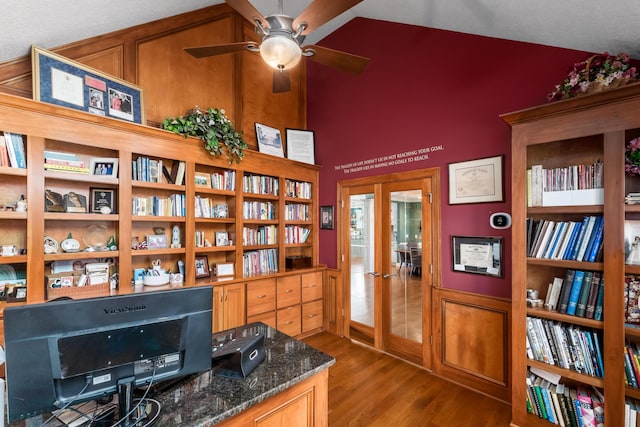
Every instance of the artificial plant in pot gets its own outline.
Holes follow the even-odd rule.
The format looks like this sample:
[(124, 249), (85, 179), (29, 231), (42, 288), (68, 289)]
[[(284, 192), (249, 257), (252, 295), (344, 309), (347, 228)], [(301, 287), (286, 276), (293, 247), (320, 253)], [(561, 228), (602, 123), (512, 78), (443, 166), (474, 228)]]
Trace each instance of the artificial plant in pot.
[(184, 137), (193, 136), (200, 138), (205, 144), (205, 148), (211, 155), (218, 156), (224, 153), (232, 164), (235, 160), (238, 164), (242, 159), (244, 155), (243, 151), (247, 148), (247, 145), (239, 132), (234, 129), (233, 125), (226, 115), (224, 110), (210, 107), (204, 111), (197, 106), (191, 109), (183, 116), (165, 118), (162, 127), (167, 130), (186, 136)]

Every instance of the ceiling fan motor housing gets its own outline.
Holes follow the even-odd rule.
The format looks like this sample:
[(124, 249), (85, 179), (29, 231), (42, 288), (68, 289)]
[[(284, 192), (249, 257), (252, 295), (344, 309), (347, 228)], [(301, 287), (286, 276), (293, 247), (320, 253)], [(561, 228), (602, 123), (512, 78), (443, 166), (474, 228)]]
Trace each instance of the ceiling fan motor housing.
[(297, 65), (301, 58), (302, 54), (300, 46), (305, 37), (299, 33), (302, 31), (294, 31), (292, 27), (293, 19), (285, 15), (272, 15), (265, 18), (269, 24), (268, 28), (262, 28), (258, 25), (255, 30), (259, 33), (262, 32), (262, 42), (260, 46), (260, 53), (265, 62), (275, 69), (283, 71), (291, 68)]

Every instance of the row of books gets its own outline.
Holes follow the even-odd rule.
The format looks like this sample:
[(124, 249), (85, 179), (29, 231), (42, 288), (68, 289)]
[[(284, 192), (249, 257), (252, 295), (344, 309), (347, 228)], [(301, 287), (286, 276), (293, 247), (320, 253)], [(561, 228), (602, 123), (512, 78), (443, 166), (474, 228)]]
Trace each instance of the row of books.
[(277, 244), (277, 229), (275, 225), (268, 225), (264, 226), (260, 226), (254, 229), (249, 227), (243, 227), (243, 245), (247, 246), (264, 245), (270, 245)]
[(285, 243), (290, 244), (305, 243), (310, 233), (310, 229), (306, 227), (302, 227), (295, 225), (289, 225), (285, 227)]
[(527, 217), (527, 245), (529, 257), (560, 260), (569, 260), (591, 262), (599, 262), (602, 258), (602, 249), (604, 220), (602, 216), (589, 215), (584, 217), (582, 221), (558, 221), (543, 219), (537, 221)]
[(151, 196), (147, 197), (132, 197), (132, 214), (135, 216), (179, 216), (181, 217), (186, 216), (185, 194), (173, 194), (168, 197)]
[(595, 377), (603, 377), (604, 369), (601, 349), (602, 345), (598, 335), (598, 331), (585, 329), (575, 325), (551, 320), (527, 316), (527, 333), (526, 337), (527, 355), (529, 359), (534, 360)]
[(625, 361), (625, 384), (636, 389), (640, 388), (640, 343), (628, 343), (625, 344), (625, 355), (624, 353)]
[(294, 181), (290, 180), (285, 180), (285, 194), (287, 197), (307, 199), (311, 199), (312, 195), (311, 190), (311, 183), (307, 182)]
[(236, 170), (225, 170), (222, 172), (215, 172), (211, 174), (211, 188), (219, 190), (235, 191)]
[[(528, 200), (529, 206), (547, 206), (553, 203), (545, 203), (544, 196), (552, 196), (548, 193), (561, 192), (578, 192), (584, 190), (603, 189), (603, 163), (599, 160), (590, 164), (573, 165), (565, 167), (551, 168), (545, 168), (541, 165), (534, 165), (527, 171), (528, 181)], [(585, 202), (578, 202), (575, 204), (591, 204), (586, 200)]]
[(640, 276), (628, 274), (625, 275), (624, 292), (625, 322), (631, 325), (640, 326)]
[(276, 220), (276, 205), (271, 202), (247, 201), (243, 201), (243, 219), (270, 220)]
[(196, 196), (194, 206), (195, 210), (194, 214), (196, 218), (229, 218), (229, 211), (227, 203), (217, 203), (212, 199), (204, 197)]
[(243, 273), (244, 277), (264, 274), (278, 273), (278, 249), (262, 249), (264, 250), (248, 251), (244, 252), (243, 257)]
[(269, 195), (277, 196), (279, 193), (279, 183), (278, 178), (261, 175), (245, 175), (243, 178), (243, 191), (247, 193)]
[(183, 185), (186, 168), (186, 163), (183, 161), (173, 161), (171, 167), (171, 172), (161, 159), (154, 159), (144, 156), (140, 156), (132, 161), (132, 179), (135, 181), (158, 183), (168, 183), (172, 184)]
[(45, 170), (50, 170), (86, 174), (92, 173), (87, 165), (84, 160), (79, 157), (76, 153), (45, 150), (44, 153), (44, 166)]
[(528, 412), (537, 415), (553, 424), (568, 427), (604, 427), (604, 395), (596, 388), (589, 388), (582, 386), (574, 388), (559, 382), (555, 383), (530, 371), (527, 378), (526, 401)]
[(309, 205), (303, 204), (287, 204), (285, 208), (285, 220), (290, 221), (309, 221)]
[(16, 168), (26, 168), (26, 158), (25, 147), (23, 139), (23, 135), (9, 132), (4, 132), (3, 136), (0, 140), (0, 166)]
[(554, 277), (553, 283), (550, 283), (545, 300), (545, 308), (565, 314), (597, 320), (602, 320), (603, 316), (604, 282), (604, 276), (602, 272), (586, 271), (580, 270), (568, 269), (564, 278)]

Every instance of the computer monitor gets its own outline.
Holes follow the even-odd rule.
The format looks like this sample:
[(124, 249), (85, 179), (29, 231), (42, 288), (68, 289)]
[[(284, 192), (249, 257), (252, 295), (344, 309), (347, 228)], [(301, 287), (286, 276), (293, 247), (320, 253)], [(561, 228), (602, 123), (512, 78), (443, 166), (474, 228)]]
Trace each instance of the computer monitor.
[[(119, 396), (121, 417), (125, 417), (123, 405), (130, 404), (134, 388), (168, 380), (211, 369), (212, 286), (155, 291), (97, 298), (73, 300), (57, 300), (45, 303), (5, 308), (4, 316), (8, 420), (12, 421), (28, 418), (73, 404), (110, 396), (119, 392), (128, 396)], [(134, 425), (127, 421), (118, 425)]]

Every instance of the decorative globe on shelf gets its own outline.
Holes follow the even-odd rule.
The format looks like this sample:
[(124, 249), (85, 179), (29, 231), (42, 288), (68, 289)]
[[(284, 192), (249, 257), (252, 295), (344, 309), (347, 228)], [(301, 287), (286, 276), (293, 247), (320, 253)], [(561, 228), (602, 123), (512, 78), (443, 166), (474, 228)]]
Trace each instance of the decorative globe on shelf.
[(640, 175), (640, 138), (634, 138), (628, 142), (625, 151), (625, 171), (627, 175), (632, 176), (636, 176)]

